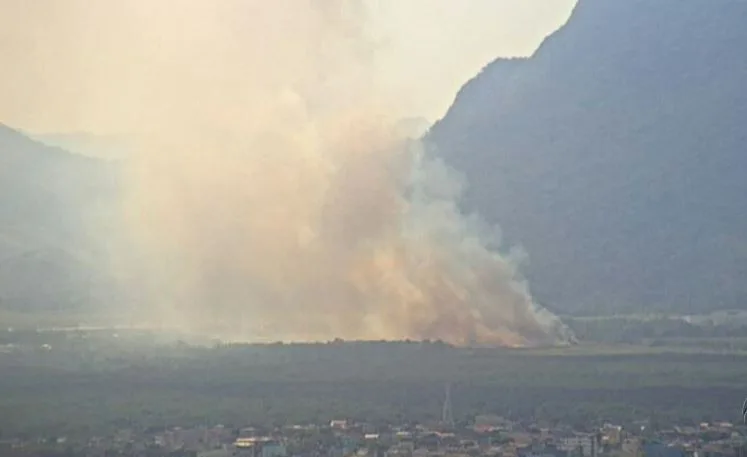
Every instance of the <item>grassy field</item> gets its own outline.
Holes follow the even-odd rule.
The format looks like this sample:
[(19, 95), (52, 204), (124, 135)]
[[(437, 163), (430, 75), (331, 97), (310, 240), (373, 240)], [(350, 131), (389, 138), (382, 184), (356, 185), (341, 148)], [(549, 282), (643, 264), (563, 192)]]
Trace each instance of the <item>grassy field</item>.
[(69, 348), (57, 340), (52, 351), (36, 351), (23, 355), (0, 355), (0, 429), (15, 433), (56, 430), (71, 433), (128, 426), (139, 427), (210, 422), (227, 424), (305, 422), (343, 416), (370, 420), (431, 419), (439, 417), (445, 383), (451, 383), (455, 415), (464, 420), (478, 413), (496, 413), (516, 417), (579, 423), (607, 420), (624, 423), (648, 417), (666, 423), (715, 419), (738, 420), (747, 378), (747, 352), (729, 352), (695, 348), (584, 344), (569, 348), (512, 350), (504, 349), (460, 349), (438, 344), (398, 343), (349, 343), (306, 345), (249, 345), (214, 348), (127, 346), (127, 342), (75, 341), (68, 337)]

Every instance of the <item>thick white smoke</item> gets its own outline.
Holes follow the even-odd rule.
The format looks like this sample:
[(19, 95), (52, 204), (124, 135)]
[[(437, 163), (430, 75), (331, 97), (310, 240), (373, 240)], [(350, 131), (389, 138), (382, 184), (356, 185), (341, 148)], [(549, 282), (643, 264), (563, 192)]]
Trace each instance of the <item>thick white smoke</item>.
[(122, 234), (126, 241), (113, 245), (113, 267), (131, 293), (140, 318), (227, 338), (249, 340), (263, 338), (305, 340), (332, 339), (440, 339), (457, 344), (523, 345), (560, 343), (570, 338), (567, 330), (556, 317), (535, 305), (525, 283), (517, 276), (515, 257), (501, 254), (495, 230), (459, 213), (456, 204), (464, 184), (445, 165), (434, 159), (400, 122), (402, 94), (393, 93), (377, 81), (377, 44), (366, 36), (366, 13), (357, 2), (339, 0), (208, 1), (162, 2), (134, 0), (123, 4), (113, 32), (103, 30), (98, 45), (117, 52), (106, 57), (107, 65), (97, 67), (96, 89), (103, 94), (116, 93), (101, 81), (119, 80), (120, 97), (106, 97), (106, 108), (94, 98), (87, 102), (92, 112), (116, 111), (138, 135), (136, 148), (126, 167)]
[[(441, 339), (456, 344), (510, 345), (557, 344), (571, 336), (556, 317), (536, 307), (524, 283), (517, 278), (515, 257), (498, 254), (499, 236), (476, 217), (463, 218), (456, 205), (463, 185), (446, 165), (429, 157), (419, 142), (405, 135), (395, 126), (367, 116), (346, 117), (327, 131), (314, 124), (279, 130), (250, 150), (213, 154), (195, 169), (182, 161), (179, 172), (140, 176), (142, 187), (133, 198), (133, 215), (147, 248), (147, 274), (152, 286), (147, 296), (148, 312), (193, 330), (236, 339), (268, 338), (314, 340), (338, 337), (349, 339)], [(302, 131), (315, 140), (294, 138)]]

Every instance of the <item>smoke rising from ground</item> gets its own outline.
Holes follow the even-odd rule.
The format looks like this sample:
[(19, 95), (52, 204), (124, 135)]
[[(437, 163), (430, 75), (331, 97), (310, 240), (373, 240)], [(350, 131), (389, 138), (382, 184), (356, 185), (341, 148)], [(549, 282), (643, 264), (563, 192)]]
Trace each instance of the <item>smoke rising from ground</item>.
[(181, 2), (178, 9), (170, 2), (131, 1), (122, 9), (116, 33), (104, 34), (103, 42), (116, 43), (127, 66), (118, 67), (114, 56), (97, 78), (116, 71), (124, 85), (119, 103), (112, 106), (137, 134), (137, 146), (127, 165), (122, 230), (128, 241), (115, 246), (113, 267), (133, 291), (136, 313), (149, 320), (235, 340), (272, 339), (440, 339), (457, 344), (511, 345), (553, 344), (569, 339), (569, 333), (556, 317), (536, 306), (516, 270), (517, 256), (498, 254), (500, 243), (495, 230), (460, 214), (456, 206), (463, 184), (452, 170), (435, 160), (401, 121), (400, 94), (390, 92), (376, 81), (377, 41), (366, 36), (366, 11), (355, 2), (339, 0), (311, 1), (284, 0), (269, 2)]

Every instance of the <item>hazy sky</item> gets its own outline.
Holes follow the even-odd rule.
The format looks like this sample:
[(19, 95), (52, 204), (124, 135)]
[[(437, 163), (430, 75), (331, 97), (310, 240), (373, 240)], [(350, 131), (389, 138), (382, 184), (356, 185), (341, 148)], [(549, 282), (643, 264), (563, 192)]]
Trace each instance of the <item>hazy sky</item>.
[(369, 0), (378, 29), (394, 44), (382, 53), (380, 69), (383, 80), (398, 87), (407, 87), (412, 93), (411, 103), (413, 114), (425, 117), (432, 121), (442, 116), (460, 87), (483, 67), (497, 57), (522, 56), (531, 55), (543, 39), (566, 21), (576, 1), (572, 0), (471, 0), (465, 1), (443, 0)]
[[(196, 2), (173, 3), (162, 0), (153, 0), (154, 7), (141, 0), (32, 0), (0, 0), (0, 122), (35, 132), (88, 131), (99, 133), (117, 133), (133, 123), (131, 118), (138, 115), (130, 105), (148, 71), (163, 71), (157, 66), (168, 62), (169, 56), (158, 52), (166, 39), (179, 40), (181, 24), (197, 23), (191, 15), (204, 14), (204, 8), (192, 7)], [(432, 121), (443, 115), (461, 85), (495, 57), (531, 54), (544, 37), (566, 21), (575, 0), (365, 0), (369, 11), (363, 22), (355, 11), (341, 13), (357, 17), (350, 23), (365, 28), (373, 38), (377, 84), (398, 94), (401, 116), (424, 117)], [(190, 29), (189, 35), (199, 47), (199, 40), (213, 33), (223, 33), (223, 29), (205, 27), (195, 39), (195, 30)], [(261, 13), (262, 1), (248, 0), (239, 14)], [(281, 16), (267, 19), (277, 20), (276, 33), (293, 33), (291, 22), (284, 22)], [(160, 16), (152, 24), (167, 25), (158, 30), (137, 25), (147, 15)], [(247, 32), (236, 39), (252, 39), (251, 33)]]

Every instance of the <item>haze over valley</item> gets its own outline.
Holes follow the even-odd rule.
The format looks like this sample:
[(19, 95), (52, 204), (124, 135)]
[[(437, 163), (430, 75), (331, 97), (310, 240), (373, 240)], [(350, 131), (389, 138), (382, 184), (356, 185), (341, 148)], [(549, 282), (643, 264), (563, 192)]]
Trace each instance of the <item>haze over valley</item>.
[[(297, 34), (267, 37), (274, 61), (251, 43), (252, 33), (238, 24), (222, 33), (207, 34), (235, 11), (194, 3), (183, 11), (185, 29), (168, 29), (168, 11), (133, 5), (117, 23), (117, 33), (161, 37), (159, 48), (126, 59), (130, 72), (113, 81), (128, 81), (133, 97), (124, 104), (117, 86), (96, 83), (98, 102), (78, 109), (76, 119), (115, 118), (132, 134), (43, 134), (26, 124), (1, 127), (0, 306), (15, 315), (40, 313), (81, 316), (112, 316), (132, 322), (179, 326), (239, 340), (262, 334), (277, 339), (436, 338), (459, 344), (520, 345), (568, 341), (570, 333), (545, 306), (557, 314), (697, 313), (745, 307), (747, 254), (743, 143), (745, 60), (737, 50), (745, 41), (743, 4), (735, 1), (713, 9), (698, 1), (603, 3), (581, 1), (564, 27), (546, 39), (531, 57), (495, 60), (460, 90), (453, 105), (419, 142), (426, 118), (401, 121), (412, 113), (376, 66), (393, 58), (377, 48), (365, 11), (305, 6), (292, 14)], [(116, 51), (123, 45), (115, 33), (100, 44)], [(167, 40), (179, 33), (191, 34), (195, 46)], [(268, 21), (288, 13), (280, 6), (263, 11)], [(160, 70), (131, 79), (146, 63)], [(109, 96), (117, 116), (98, 103)], [(197, 58), (209, 59), (199, 66), (186, 66)], [(45, 110), (42, 99), (30, 109)], [(89, 13), (107, 17), (106, 8)], [(100, 72), (116, 68), (102, 63)]]
[(0, 457), (21, 457), (744, 457), (747, 453), (744, 381), (747, 377), (747, 55), (747, 2), (739, 0), (272, 0), (111, 0), (0, 0)]
[[(216, 5), (194, 1), (178, 10), (149, 2), (89, 6), (71, 4), (59, 18), (29, 6), (17, 10), (34, 21), (49, 21), (51, 31), (79, 22), (84, 29), (58, 46), (71, 58), (121, 55), (121, 62), (85, 63), (85, 94), (60, 124), (91, 122), (82, 129), (125, 130), (129, 134), (125, 159), (96, 162), (85, 139), (76, 148), (109, 174), (97, 176), (114, 190), (91, 196), (91, 201), (70, 199), (76, 232), (91, 255), (84, 264), (67, 265), (81, 252), (64, 245), (50, 278), (65, 271), (63, 284), (53, 289), (62, 298), (36, 297), (36, 301), (56, 302), (55, 309), (84, 305), (85, 312), (127, 318), (134, 322), (175, 327), (237, 341), (252, 341), (261, 333), (283, 340), (366, 339), (440, 339), (461, 345), (518, 346), (566, 343), (574, 337), (558, 318), (537, 304), (518, 270), (520, 259), (477, 214), (465, 215), (457, 208), (463, 185), (457, 173), (424, 148), (419, 139), (426, 121), (411, 117), (410, 90), (390, 86), (391, 79), (383, 74), (392, 42), (384, 44), (373, 19), (382, 12), (351, 2), (253, 4), (239, 2)], [(65, 147), (74, 136), (36, 133), (38, 140)], [(31, 310), (20, 292), (6, 300), (17, 309)], [(38, 126), (55, 120), (39, 102)], [(54, 57), (66, 71), (58, 76), (61, 82), (78, 67)], [(29, 119), (29, 108), (10, 107), (10, 116)], [(89, 47), (90, 26), (102, 33), (96, 48)], [(34, 286), (25, 283), (14, 287), (35, 296)], [(282, 33), (271, 26), (279, 21), (287, 25)], [(9, 131), (10, 140), (29, 143)], [(85, 271), (80, 279), (67, 273)]]

